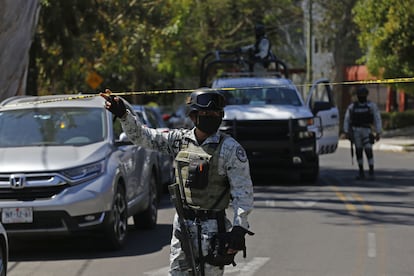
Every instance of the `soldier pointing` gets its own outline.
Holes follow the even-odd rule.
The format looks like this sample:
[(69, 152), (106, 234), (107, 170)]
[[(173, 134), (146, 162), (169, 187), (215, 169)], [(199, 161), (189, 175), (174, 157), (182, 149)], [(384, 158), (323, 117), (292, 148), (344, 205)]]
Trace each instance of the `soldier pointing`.
[[(238, 251), (246, 252), (245, 239), (246, 234), (253, 235), (249, 230), (248, 216), (253, 208), (253, 187), (250, 175), (249, 164), (245, 151), (239, 143), (231, 137), (217, 132), (224, 115), (225, 98), (217, 92), (200, 90), (193, 92), (187, 101), (187, 114), (196, 126), (192, 129), (176, 129), (166, 133), (142, 126), (140, 122), (126, 109), (121, 99), (110, 95), (110, 90), (106, 89), (106, 93), (100, 93), (107, 100), (106, 108), (120, 118), (123, 129), (131, 141), (136, 144), (163, 151), (175, 156), (176, 180), (175, 186), (170, 185), (170, 191), (174, 190), (173, 200), (178, 207), (173, 223), (173, 229), (170, 254), (170, 275), (223, 275), (225, 265), (234, 264), (234, 257)], [(225, 211), (231, 201), (234, 212), (232, 222), (227, 217)]]

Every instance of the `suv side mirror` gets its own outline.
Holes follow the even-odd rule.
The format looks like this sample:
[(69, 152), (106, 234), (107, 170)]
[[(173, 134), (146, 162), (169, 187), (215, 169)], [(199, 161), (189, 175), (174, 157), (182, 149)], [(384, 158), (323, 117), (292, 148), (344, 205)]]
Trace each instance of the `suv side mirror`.
[(313, 106), (312, 110), (313, 114), (317, 114), (319, 111), (328, 110), (332, 108), (332, 106), (330, 102), (319, 101), (315, 101), (313, 104)]

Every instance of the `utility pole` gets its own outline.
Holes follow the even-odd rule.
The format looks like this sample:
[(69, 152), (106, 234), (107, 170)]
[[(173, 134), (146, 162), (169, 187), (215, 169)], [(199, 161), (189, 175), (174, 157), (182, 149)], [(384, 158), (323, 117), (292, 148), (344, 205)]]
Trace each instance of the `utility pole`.
[(312, 68), (312, 51), (313, 53), (312, 40), (313, 35), (312, 28), (312, 20), (313, 22), (312, 16), (312, 12), (313, 0), (308, 0), (308, 7), (307, 12), (308, 10), (308, 17), (307, 15), (308, 21), (307, 28), (306, 32), (307, 32), (307, 51), (306, 57), (307, 55), (306, 62), (306, 78), (307, 84), (311, 84), (312, 82), (313, 75)]

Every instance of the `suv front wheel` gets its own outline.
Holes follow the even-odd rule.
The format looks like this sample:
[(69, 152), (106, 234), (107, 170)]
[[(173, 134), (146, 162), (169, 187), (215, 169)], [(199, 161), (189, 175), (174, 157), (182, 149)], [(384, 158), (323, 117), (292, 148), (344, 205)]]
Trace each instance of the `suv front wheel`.
[(127, 221), (128, 217), (127, 210), (127, 204), (124, 187), (122, 185), (118, 185), (115, 192), (112, 207), (109, 223), (105, 226), (105, 237), (108, 242), (109, 240), (109, 246), (113, 249), (121, 249), (126, 239), (127, 233)]
[(138, 229), (151, 229), (155, 228), (157, 222), (158, 204), (157, 180), (154, 174), (151, 175), (151, 176), (149, 188), (149, 201), (148, 206), (143, 212), (136, 214), (133, 216), (134, 222), (135, 227)]

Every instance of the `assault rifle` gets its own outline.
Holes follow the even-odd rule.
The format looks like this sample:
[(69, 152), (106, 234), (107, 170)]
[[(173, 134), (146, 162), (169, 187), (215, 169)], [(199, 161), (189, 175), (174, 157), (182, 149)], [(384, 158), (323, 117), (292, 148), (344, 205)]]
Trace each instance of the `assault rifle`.
[(190, 275), (195, 276), (199, 275), (204, 276), (203, 270), (202, 268), (200, 272), (200, 264), (197, 264), (194, 250), (192, 241), (189, 230), (185, 222), (184, 217), (184, 213), (183, 198), (181, 195), (181, 191), (178, 183), (168, 185), (169, 192), (171, 196), (171, 199), (175, 207), (178, 217), (178, 221), (180, 225), (180, 229), (179, 236), (176, 237), (181, 241), (181, 246), (185, 254), (188, 263), (190, 267), (190, 272), (189, 270)]
[(350, 142), (350, 147), (351, 157), (352, 165), (354, 165), (354, 135), (353, 131), (352, 126), (349, 127), (348, 138)]

